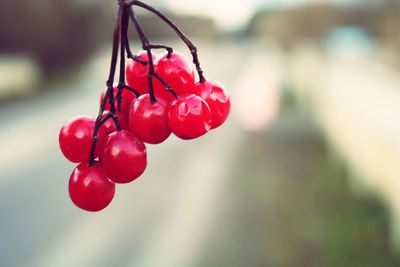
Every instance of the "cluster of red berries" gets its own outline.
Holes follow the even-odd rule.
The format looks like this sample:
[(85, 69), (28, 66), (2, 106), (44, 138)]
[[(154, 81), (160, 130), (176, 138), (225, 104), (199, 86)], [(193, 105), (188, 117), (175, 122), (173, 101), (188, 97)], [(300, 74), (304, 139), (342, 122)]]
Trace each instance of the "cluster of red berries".
[[(159, 144), (166, 140), (172, 133), (181, 139), (188, 140), (197, 138), (224, 123), (230, 112), (230, 100), (228, 94), (220, 83), (209, 81), (195, 82), (195, 75), (192, 67), (182, 54), (175, 52), (166, 52), (149, 59), (147, 51), (140, 51), (134, 60), (129, 61), (126, 68), (126, 81), (128, 85), (121, 89), (117, 86), (113, 88), (115, 109), (111, 105), (109, 99), (110, 90), (106, 89), (102, 94), (100, 102), (105, 103), (101, 123), (96, 119), (84, 116), (74, 118), (67, 122), (62, 128), (59, 135), (60, 148), (66, 158), (75, 163), (80, 163), (72, 173), (69, 183), (69, 194), (74, 204), (80, 208), (89, 211), (98, 211), (104, 209), (113, 199), (115, 192), (115, 183), (122, 184), (128, 183), (133, 181), (143, 174), (147, 165), (147, 155), (145, 143), (150, 144)], [(153, 98), (151, 95), (148, 81), (149, 67), (148, 61), (153, 61), (154, 71), (159, 79), (153, 79)], [(119, 127), (115, 122), (115, 117), (119, 123)]]

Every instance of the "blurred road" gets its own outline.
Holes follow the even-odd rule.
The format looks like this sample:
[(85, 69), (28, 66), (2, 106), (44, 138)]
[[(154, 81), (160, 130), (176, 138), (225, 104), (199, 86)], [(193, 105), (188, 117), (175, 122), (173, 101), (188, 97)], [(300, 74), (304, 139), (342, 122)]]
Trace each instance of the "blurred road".
[[(178, 267), (191, 266), (196, 259), (212, 217), (217, 215), (214, 208), (218, 203), (219, 193), (227, 178), (234, 152), (240, 142), (240, 134), (232, 122), (225, 126), (196, 141), (184, 142), (172, 137), (162, 145), (148, 147), (148, 168), (145, 174), (131, 185), (118, 186), (115, 199), (105, 211), (95, 214), (84, 213), (72, 205), (67, 194), (68, 178), (74, 166), (63, 158), (58, 148), (58, 132), (63, 123), (71, 117), (82, 114), (96, 115), (98, 96), (103, 87), (109, 63), (109, 50), (105, 51), (78, 72), (76, 79), (52, 86), (62, 90), (52, 90), (32, 100), (20, 102), (2, 109), (0, 119), (0, 211), (1, 215), (0, 232), (0, 266), (35, 266), (39, 267), (84, 266), (153, 266)], [(222, 81), (230, 88), (246, 63), (238, 47), (233, 45), (217, 44), (212, 47), (200, 44), (200, 53), (206, 72)], [(223, 49), (224, 53), (218, 53), (218, 49)]]

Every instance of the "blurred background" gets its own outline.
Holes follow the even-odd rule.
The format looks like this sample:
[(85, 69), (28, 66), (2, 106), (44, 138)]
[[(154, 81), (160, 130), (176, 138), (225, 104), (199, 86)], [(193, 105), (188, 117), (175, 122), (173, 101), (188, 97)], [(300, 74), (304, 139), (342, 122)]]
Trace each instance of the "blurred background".
[[(103, 266), (150, 267), (235, 267), (400, 266), (400, 24), (400, 2), (396, 0), (261, 0), (145, 1), (167, 13), (197, 44), (206, 77), (223, 82), (232, 96), (232, 112), (227, 124), (198, 140), (185, 142), (173, 137), (161, 145), (148, 147), (149, 166), (145, 174), (132, 184), (118, 187), (116, 197), (110, 206), (101, 213), (89, 214), (73, 206), (67, 192), (68, 180), (74, 166), (63, 158), (58, 148), (58, 131), (65, 121), (80, 114), (96, 115), (100, 93), (105, 86), (111, 52), (111, 37), (117, 9), (116, 1), (52, 0), (14, 1), (1, 0), (0, 8), (0, 266), (77, 267)], [(188, 51), (159, 19), (145, 12), (139, 12), (139, 20), (153, 42), (169, 44), (189, 56)], [(137, 50), (141, 48), (132, 33), (131, 45)]]

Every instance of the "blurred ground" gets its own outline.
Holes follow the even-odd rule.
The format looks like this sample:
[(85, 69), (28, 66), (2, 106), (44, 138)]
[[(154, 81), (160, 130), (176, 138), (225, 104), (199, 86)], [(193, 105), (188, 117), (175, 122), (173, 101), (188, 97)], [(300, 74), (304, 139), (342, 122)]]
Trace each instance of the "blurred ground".
[(220, 209), (220, 216), (216, 218), (215, 225), (201, 261), (197, 266), (331, 266), (399, 266), (400, 260), (389, 247), (388, 213), (377, 198), (357, 198), (350, 190), (348, 172), (342, 162), (332, 154), (316, 125), (311, 122), (307, 114), (299, 111), (296, 107), (289, 104), (284, 107), (278, 119), (270, 129), (260, 134), (247, 136), (240, 145), (234, 165), (230, 172), (231, 176), (224, 189), (224, 197)]
[[(0, 266), (76, 267), (105, 266), (159, 267), (268, 266), (275, 267), (296, 266), (400, 266), (399, 257), (390, 249), (388, 228), (389, 214), (376, 198), (357, 198), (349, 191), (347, 170), (344, 164), (331, 153), (323, 136), (308, 114), (287, 97), (283, 97), (283, 107), (270, 128), (257, 133), (245, 132), (234, 115), (225, 126), (196, 141), (185, 142), (172, 138), (163, 145), (149, 147), (149, 165), (146, 174), (133, 184), (119, 187), (114, 201), (105, 211), (95, 214), (84, 213), (72, 205), (67, 194), (68, 178), (74, 166), (64, 159), (58, 149), (58, 130), (68, 118), (81, 114), (94, 115), (97, 109), (99, 93), (103, 88), (109, 62), (109, 48), (78, 71), (74, 78), (51, 85), (54, 89), (35, 98), (4, 106), (0, 111), (0, 148), (0, 211), (2, 215), (0, 231)], [(231, 89), (233, 105), (240, 102), (238, 90), (258, 91), (251, 87), (265, 79), (272, 85), (274, 79), (267, 76), (278, 55), (263, 44), (230, 41), (217, 43), (199, 42), (200, 56), (210, 78), (218, 78)], [(236, 85), (249, 78), (254, 78), (247, 88)], [(255, 95), (254, 103), (268, 101)], [(284, 81), (279, 80), (277, 86), (283, 87)], [(248, 75), (250, 69), (254, 76)]]

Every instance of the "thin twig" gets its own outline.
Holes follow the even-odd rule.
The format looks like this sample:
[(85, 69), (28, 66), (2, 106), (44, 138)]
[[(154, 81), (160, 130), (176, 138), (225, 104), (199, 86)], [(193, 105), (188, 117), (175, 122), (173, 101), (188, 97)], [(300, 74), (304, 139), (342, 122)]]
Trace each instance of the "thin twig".
[(148, 78), (148, 83), (150, 99), (152, 103), (156, 103), (158, 101), (157, 100), (155, 96), (153, 84), (154, 68), (154, 64), (153, 60), (149, 41), (138, 22), (136, 16), (132, 7), (127, 8), (130, 17), (135, 27), (136, 31), (137, 32), (142, 43), (142, 49), (147, 51), (149, 65)]
[(138, 6), (147, 10), (155, 14), (160, 18), (169, 26), (175, 31), (182, 41), (186, 44), (189, 49), (191, 54), (192, 54), (193, 62), (195, 64), (197, 72), (198, 72), (200, 82), (205, 82), (206, 80), (204, 76), (203, 71), (201, 68), (200, 63), (197, 52), (197, 48), (196, 47), (190, 40), (178, 27), (178, 26), (167, 17), (159, 11), (156, 9), (140, 1), (136, 0), (125, 0), (124, 3), (126, 5), (133, 5)]
[(89, 159), (89, 165), (91, 166), (95, 164), (95, 151), (98, 140), (98, 132), (102, 124), (102, 116), (106, 105), (108, 101), (110, 104), (110, 112), (113, 116), (114, 121), (116, 125), (117, 130), (120, 131), (121, 129), (118, 119), (115, 115), (116, 109), (115, 111), (114, 99), (113, 84), (116, 68), (118, 53), (118, 48), (120, 37), (120, 28), (123, 8), (120, 6), (119, 10), (116, 24), (114, 29), (113, 40), (113, 45), (111, 63), (109, 77), (106, 83), (107, 89), (105, 96), (101, 104), (100, 110), (96, 120), (95, 125), (92, 143)]

